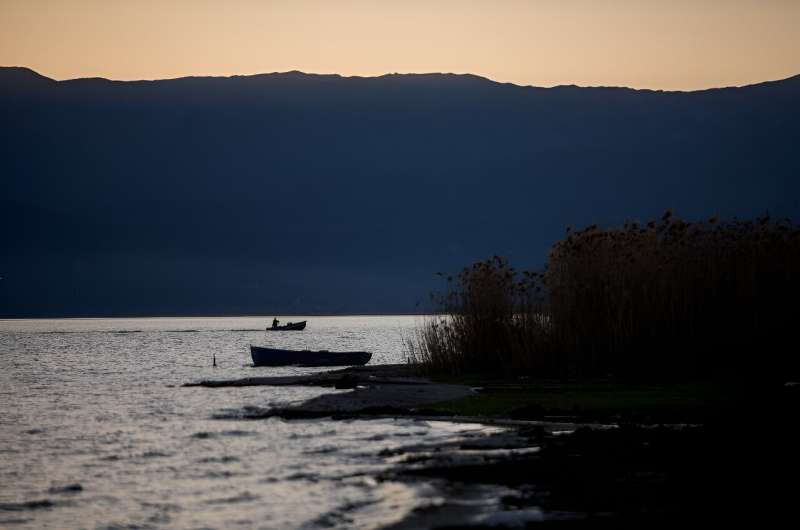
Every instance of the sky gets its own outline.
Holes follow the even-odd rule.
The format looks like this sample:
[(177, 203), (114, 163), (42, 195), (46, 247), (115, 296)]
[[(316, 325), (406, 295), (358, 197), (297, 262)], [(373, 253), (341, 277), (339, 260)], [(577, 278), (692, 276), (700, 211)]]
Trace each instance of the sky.
[(682, 90), (741, 85), (784, 78), (800, 73), (800, 0), (260, 0), (0, 0), (0, 66), (26, 66), (52, 78), (103, 77), (120, 80), (172, 78), (190, 75), (234, 75), (296, 70), (314, 73), (371, 76), (389, 73), (468, 72), (500, 81), (539, 86), (568, 84)]

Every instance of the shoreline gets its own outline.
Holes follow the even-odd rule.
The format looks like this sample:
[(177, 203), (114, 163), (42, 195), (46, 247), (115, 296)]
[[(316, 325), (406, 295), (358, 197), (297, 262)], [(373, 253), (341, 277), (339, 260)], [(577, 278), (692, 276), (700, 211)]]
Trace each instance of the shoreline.
[(267, 411), (247, 417), (280, 417), (291, 419), (331, 416), (335, 417), (402, 416), (449, 418), (492, 424), (525, 425), (545, 422), (578, 425), (602, 424), (671, 425), (680, 426), (706, 423), (738, 406), (738, 388), (707, 382), (697, 382), (681, 384), (634, 384), (611, 380), (559, 382), (551, 380), (532, 380), (526, 377), (477, 378), (472, 376), (434, 378), (421, 374), (413, 364), (388, 364), (351, 367), (303, 375), (250, 377), (224, 380), (204, 380), (182, 384), (183, 387), (217, 388), (255, 386), (317, 386), (351, 391), (344, 393), (326, 394), (293, 406)]
[(411, 416), (415, 415), (446, 416), (453, 414), (426, 407), (435, 403), (459, 400), (475, 394), (473, 388), (466, 385), (434, 382), (419, 376), (411, 365), (377, 365), (349, 368), (306, 375), (244, 378), (232, 380), (210, 380), (184, 384), (183, 387), (205, 387), (209, 388), (255, 386), (316, 386), (352, 390), (344, 393), (325, 394), (294, 406), (254, 413), (247, 417), (251, 419), (278, 417), (289, 419), (313, 418), (332, 416), (338, 419), (343, 417), (388, 416)]
[[(687, 387), (710, 395), (707, 400), (685, 398), (685, 385), (641, 386), (605, 381), (581, 384), (573, 383), (493, 381), (482, 388), (454, 381), (441, 382), (422, 377), (409, 365), (375, 365), (300, 376), (264, 377), (190, 383), (183, 386), (214, 388), (238, 386), (312, 385), (351, 391), (324, 395), (287, 408), (252, 411), (242, 419), (281, 418), (285, 420), (411, 418), (420, 421), (448, 421), (502, 427), (502, 431), (457, 443), (413, 446), (375, 455), (393, 462), (392, 469), (373, 478), (379, 481), (396, 481), (416, 485), (433, 483), (444, 499), (440, 504), (419, 507), (390, 528), (496, 528), (529, 527), (545, 524), (604, 526), (677, 523), (685, 519), (719, 521), (731, 515), (723, 511), (729, 503), (755, 503), (761, 493), (754, 487), (775, 487), (764, 476), (793, 455), (799, 438), (789, 418), (800, 401), (797, 386), (783, 386), (755, 396), (712, 385)], [(457, 412), (496, 406), (498, 392), (513, 401), (526, 392), (541, 403), (535, 408), (528, 402), (515, 409), (506, 408), (506, 415), (465, 415)], [(547, 407), (563, 401), (590, 405), (593, 400), (602, 406), (596, 410), (576, 409), (564, 417), (564, 410)], [(745, 425), (746, 418), (756, 418), (767, 423), (776, 433), (769, 437)], [(627, 409), (609, 410), (607, 394), (626, 399)], [(684, 421), (658, 422), (659, 418)]]

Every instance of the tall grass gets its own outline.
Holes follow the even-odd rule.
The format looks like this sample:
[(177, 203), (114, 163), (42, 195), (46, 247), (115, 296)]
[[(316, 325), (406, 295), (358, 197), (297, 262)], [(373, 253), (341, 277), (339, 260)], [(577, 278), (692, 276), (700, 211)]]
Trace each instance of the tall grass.
[(455, 277), (448, 277), (445, 292), (433, 295), (434, 304), (439, 310), (439, 314), (428, 319), (417, 331), (417, 336), (407, 343), (412, 360), (435, 372), (530, 370), (536, 364), (535, 353), (547, 350), (551, 335), (544, 304), (542, 276), (537, 273), (519, 272), (512, 268), (505, 259), (497, 256), (464, 269)]
[(774, 221), (767, 217), (746, 221), (689, 223), (676, 219), (668, 211), (659, 222), (630, 223), (618, 228), (603, 229), (594, 226), (575, 232), (568, 229), (565, 239), (553, 245), (546, 269), (540, 273), (518, 272), (498, 256), (463, 270), (435, 300), (441, 313), (423, 324), (409, 346), (412, 358), (432, 370), (445, 372), (478, 371), (510, 371), (557, 377), (606, 375), (659, 377), (669, 379), (762, 372), (778, 374), (798, 368), (794, 309), (800, 302), (800, 230), (788, 221)]

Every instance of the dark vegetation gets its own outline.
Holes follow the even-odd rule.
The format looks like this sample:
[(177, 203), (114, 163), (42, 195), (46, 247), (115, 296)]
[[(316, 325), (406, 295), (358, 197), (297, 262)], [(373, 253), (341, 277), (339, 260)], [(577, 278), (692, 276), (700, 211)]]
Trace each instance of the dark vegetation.
[(542, 272), (518, 272), (499, 256), (480, 262), (447, 279), (447, 290), (434, 298), (442, 313), (426, 322), (409, 345), (413, 359), (435, 373), (525, 373), (542, 377), (608, 377), (672, 380), (740, 376), (758, 380), (798, 376), (794, 308), (800, 299), (800, 229), (788, 221), (764, 217), (751, 221), (720, 222), (715, 219), (692, 223), (676, 219), (668, 211), (660, 221), (642, 225), (632, 222), (620, 228), (603, 229), (596, 226), (574, 232), (568, 229), (566, 238), (553, 246), (547, 266)]

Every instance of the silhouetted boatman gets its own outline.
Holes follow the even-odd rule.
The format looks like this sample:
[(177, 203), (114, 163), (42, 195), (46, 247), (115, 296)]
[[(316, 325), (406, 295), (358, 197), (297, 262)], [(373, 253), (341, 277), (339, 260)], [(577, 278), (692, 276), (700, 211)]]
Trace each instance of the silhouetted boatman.
[(274, 318), (272, 324), (272, 328), (277, 328), (279, 323), (279, 320), (276, 318)]

